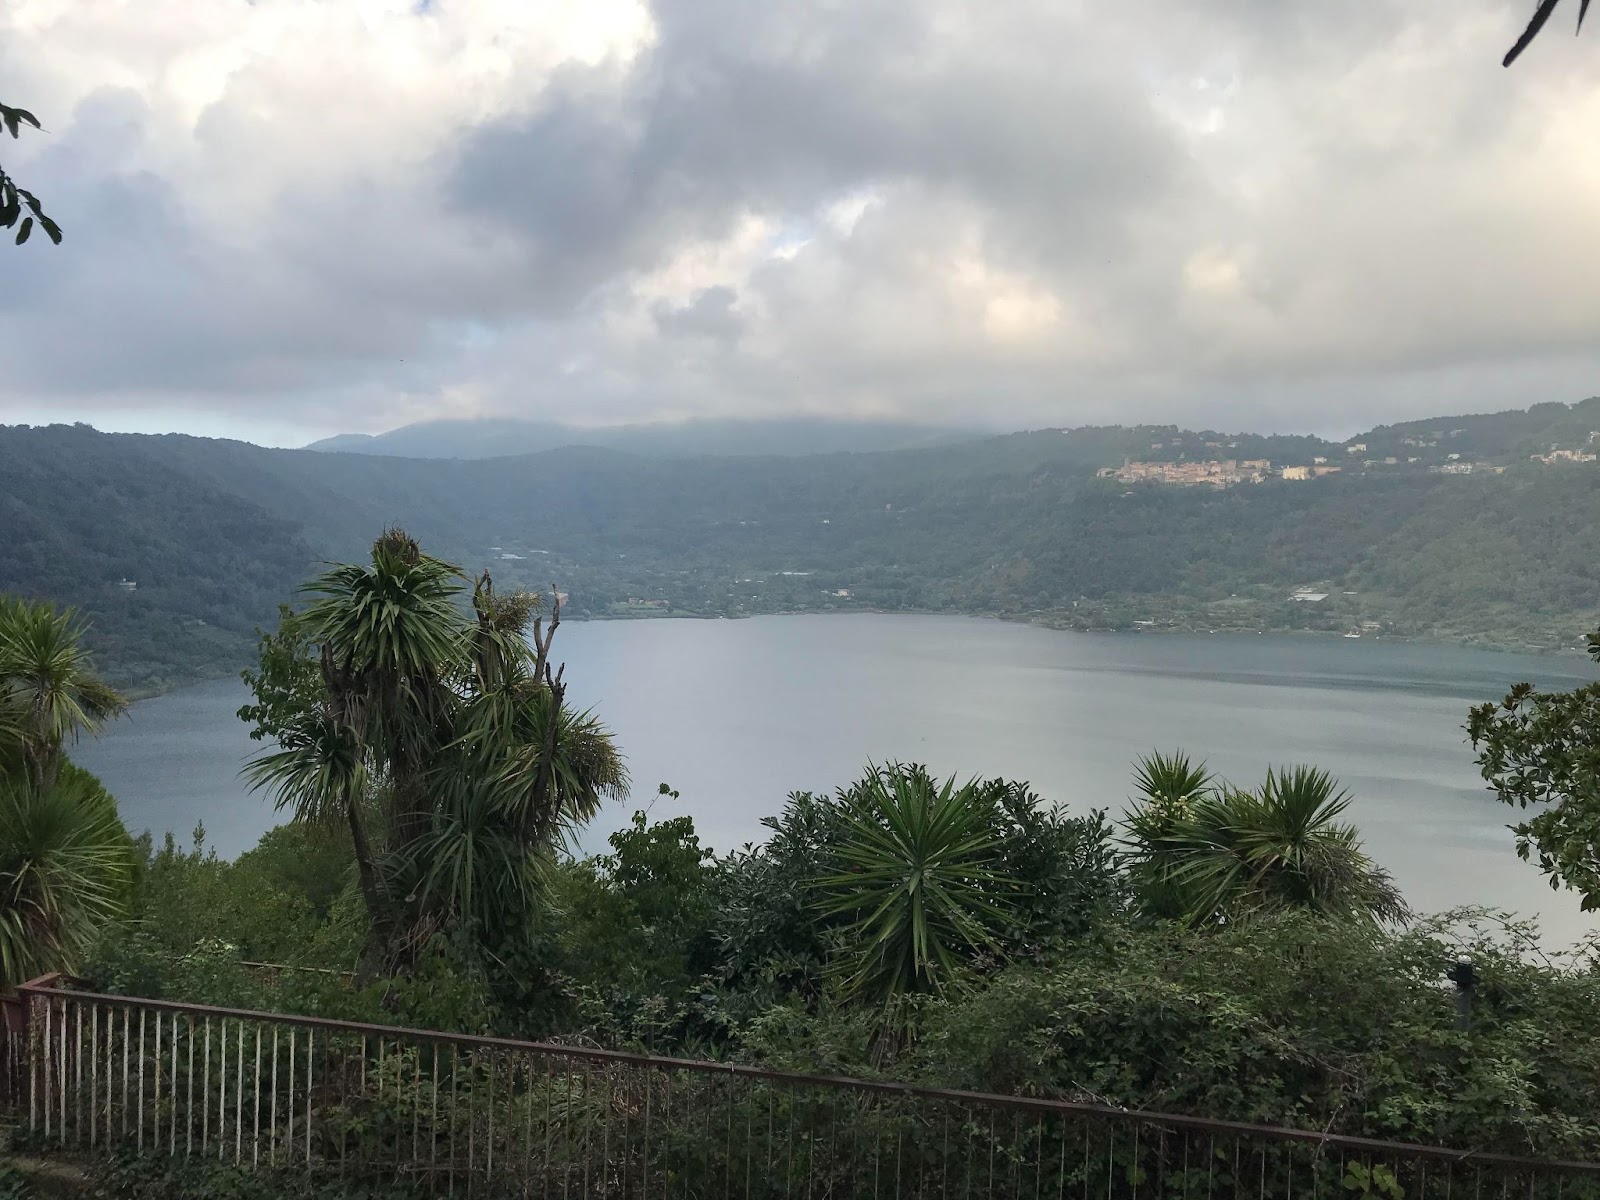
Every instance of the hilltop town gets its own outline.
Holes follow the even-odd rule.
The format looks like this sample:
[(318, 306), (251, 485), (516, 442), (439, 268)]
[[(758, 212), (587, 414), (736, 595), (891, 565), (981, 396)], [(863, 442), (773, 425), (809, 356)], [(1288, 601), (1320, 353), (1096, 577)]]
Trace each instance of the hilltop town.
[(1301, 481), (1340, 471), (1341, 467), (1327, 464), (1323, 457), (1312, 465), (1292, 465), (1275, 468), (1270, 460), (1264, 459), (1157, 462), (1125, 460), (1122, 466), (1102, 468), (1097, 473), (1098, 478), (1110, 478), (1127, 483), (1142, 482), (1181, 486), (1206, 486), (1224, 488), (1244, 483), (1259, 484), (1275, 476), (1284, 480)]
[[(1298, 462), (1275, 461), (1269, 458), (1223, 458), (1213, 456), (1225, 444), (1188, 434), (1150, 443), (1152, 457), (1145, 459), (1124, 458), (1120, 466), (1105, 466), (1096, 471), (1097, 478), (1120, 482), (1223, 489), (1243, 484), (1261, 484), (1273, 479), (1298, 483), (1336, 474), (1418, 471), (1439, 475), (1502, 474), (1514, 458), (1462, 444), (1462, 449), (1451, 448), (1468, 430), (1456, 429), (1434, 431), (1430, 436), (1409, 435), (1378, 441), (1375, 434), (1339, 445), (1323, 444), (1328, 453), (1303, 455)], [(1578, 465), (1600, 462), (1600, 455), (1592, 448), (1600, 439), (1600, 430), (1590, 431), (1581, 448), (1550, 443), (1547, 451), (1527, 454), (1527, 460), (1545, 467)], [(1346, 458), (1343, 463), (1329, 461), (1341, 448)], [(1225, 448), (1237, 448), (1238, 442), (1228, 442)]]

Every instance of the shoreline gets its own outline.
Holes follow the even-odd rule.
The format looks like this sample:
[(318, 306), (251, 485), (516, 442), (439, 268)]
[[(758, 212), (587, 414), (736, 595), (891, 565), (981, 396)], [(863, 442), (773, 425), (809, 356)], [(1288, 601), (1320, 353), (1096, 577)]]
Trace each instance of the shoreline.
[[(1346, 635), (1329, 630), (1210, 628), (1172, 624), (1155, 627), (1127, 627), (1065, 622), (1059, 609), (1019, 613), (1002, 613), (936, 609), (889, 609), (861, 606), (848, 608), (800, 609), (738, 613), (653, 612), (633, 614), (590, 614), (563, 618), (573, 624), (587, 623), (680, 620), (744, 620), (765, 617), (869, 615), (891, 617), (956, 617), (1032, 626), (1057, 632), (1148, 637), (1198, 636), (1262, 637), (1303, 640), (1342, 640)], [(1449, 637), (1408, 635), (1389, 633), (1365, 633), (1358, 639), (1366, 643), (1382, 642), (1488, 651), (1568, 661), (1590, 661), (1588, 653), (1573, 646), (1554, 649), (1494, 639), (1490, 634)], [(194, 686), (227, 678), (237, 678), (250, 664), (246, 662), (225, 669), (198, 672), (160, 687), (132, 687), (120, 689), (131, 702), (153, 699)]]

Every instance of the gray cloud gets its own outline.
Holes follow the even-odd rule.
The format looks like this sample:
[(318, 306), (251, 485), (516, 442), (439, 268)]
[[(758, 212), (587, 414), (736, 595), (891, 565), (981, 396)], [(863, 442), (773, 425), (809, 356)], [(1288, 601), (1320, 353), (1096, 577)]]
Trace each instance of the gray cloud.
[(659, 301), (652, 310), (657, 328), (667, 336), (708, 338), (726, 344), (737, 342), (743, 324), (734, 307), (737, 301), (737, 293), (729, 287), (718, 285), (699, 292), (691, 303), (676, 308)]
[(485, 0), (389, 14), (375, 31), (332, 11), (201, 12), (203, 0), (170, 0), (120, 40), (116, 6), (92, 0), (54, 26), (0, 28), (24, 101), (61, 116), (17, 160), (69, 232), (63, 247), (6, 252), (0, 300), (0, 415), (56, 410), (63, 419), (139, 410), (248, 420), (263, 409), (306, 433), (383, 427), (429, 415), (511, 413), (599, 421), (661, 416), (846, 412), (1024, 425), (1148, 419), (1325, 431), (1426, 412), (1580, 397), (1600, 370), (1600, 237), (1590, 139), (1600, 117), (1592, 44), (1550, 40), (1511, 73), (1496, 66), (1522, 10), (1503, 0), (1387, 0), (1351, 7), (1296, 0), (1221, 0), (1204, 6), (1047, 4), (1036, 0), (875, 0), (758, 5), (742, 0), (656, 0), (642, 25), (626, 4), (578, 6), (567, 25), (503, 31), (512, 11)]

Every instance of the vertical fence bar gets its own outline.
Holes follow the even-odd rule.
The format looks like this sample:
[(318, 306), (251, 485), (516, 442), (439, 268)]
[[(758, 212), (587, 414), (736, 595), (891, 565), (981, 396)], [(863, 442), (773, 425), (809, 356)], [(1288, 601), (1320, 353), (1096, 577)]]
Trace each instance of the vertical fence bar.
[(72, 1006), (75, 1014), (75, 1030), (73, 1048), (73, 1068), (74, 1080), (72, 1109), (73, 1113), (73, 1140), (78, 1143), (82, 1141), (83, 1075), (83, 1006), (81, 1002), (73, 1002)]
[(207, 1015), (203, 1020), (203, 1033), (204, 1043), (202, 1055), (201, 1108), (201, 1154), (206, 1154), (209, 1138), (209, 1126), (210, 1106), (209, 1102), (211, 1043), (211, 1018)]
[(312, 1147), (312, 1119), (314, 1083), (314, 1059), (313, 1055), (314, 1029), (307, 1028), (306, 1055), (307, 1089), (304, 1108), (306, 1129), (305, 1146), (307, 1168), (311, 1168), (313, 1160)]
[(90, 1050), (89, 1139), (89, 1145), (92, 1150), (97, 1144), (98, 1107), (99, 1093), (99, 1006), (93, 1003), (90, 1007)]
[[(147, 1012), (141, 1008), (139, 1016), (137, 1081), (136, 1091), (137, 1101), (137, 1147), (141, 1153), (144, 1148), (145, 1098), (145, 1068), (146, 1062), (145, 1041)], [(159, 1080), (159, 1056), (155, 1077)]]
[(162, 1060), (160, 1050), (160, 1011), (151, 1014), (152, 1054), (147, 1054), (145, 1047), (145, 1024), (146, 1012), (141, 1009), (140, 1020), (138, 1100), (139, 1108), (139, 1149), (143, 1149), (143, 1126), (145, 1118), (145, 1074), (149, 1075), (151, 1099), (150, 1105), (151, 1147), (159, 1151), (162, 1140), (160, 1097), (162, 1073)]
[(105, 1058), (105, 1081), (102, 1096), (105, 1118), (105, 1141), (108, 1148), (114, 1144), (113, 1115), (115, 1108), (114, 1099), (115, 1051), (116, 1047), (115, 1026), (116, 1008), (108, 1006), (105, 1010), (104, 1054)]
[(486, 1179), (492, 1178), (495, 1129), (495, 1099), (494, 1092), (496, 1059), (491, 1051), (486, 1055), (487, 1065), (486, 1100), (485, 1106), (487, 1122), (485, 1142), (485, 1173)]
[(25, 1049), (29, 1062), (29, 1131), (31, 1135), (38, 1132), (41, 1097), (40, 1077), (45, 1054), (34, 1049), (41, 1041), (40, 1024), (35, 1013), (38, 1007), (32, 995), (26, 995), (24, 1000), (30, 1043)]
[(224, 1158), (226, 1141), (227, 1051), (227, 1017), (219, 1019), (218, 1042), (219, 1056), (217, 1112), (218, 1116), (218, 1132), (217, 1155), (219, 1162)]
[(124, 1004), (122, 1010), (122, 1140), (128, 1142), (128, 1072), (129, 1060), (133, 1055), (133, 1037), (131, 1037), (131, 1022), (133, 1022), (133, 1010)]
[(243, 1091), (244, 1073), (244, 1023), (236, 1020), (235, 1089), (235, 1164), (242, 1162), (242, 1127), (244, 1111)]
[(129, 1115), (128, 1111), (130, 1072), (130, 1043), (131, 1009), (125, 1005), (122, 1011), (123, 1025), (122, 1050), (123, 1048), (121, 1102), (122, 1108), (121, 1135), (125, 1141), (129, 1132)]
[(194, 1021), (191, 1016), (186, 1023), (186, 1044), (187, 1054), (185, 1111), (186, 1155), (192, 1156), (194, 1124), (193, 1117), (194, 1053)]
[(269, 1160), (276, 1166), (277, 1158), (278, 1064), (279, 1040), (279, 1029), (275, 1024), (273, 1031), (271, 1070), (271, 1079), (270, 1132), (271, 1138)]
[(291, 1026), (289, 1031), (287, 1069), (288, 1088), (286, 1097), (285, 1162), (292, 1163), (294, 1150), (293, 1134), (296, 1084), (295, 1065), (297, 1042), (297, 1027)]
[(416, 1073), (411, 1081), (411, 1162), (418, 1163), (422, 1148), (422, 1049), (419, 1045), (416, 1049)]
[[(171, 1067), (169, 1078), (169, 1154), (176, 1155), (176, 1139), (178, 1106), (177, 1102), (178, 1090), (178, 1013), (170, 1013), (169, 1030)], [(158, 1056), (156, 1065), (159, 1079), (159, 1024), (157, 1030), (157, 1042)], [(188, 1042), (192, 1052), (192, 1037)], [(157, 1141), (159, 1141), (159, 1126), (157, 1126)], [(159, 1121), (159, 1108), (156, 1116)]]
[(256, 1022), (254, 1041), (254, 1059), (255, 1063), (254, 1074), (252, 1165), (259, 1165), (260, 1156), (261, 1077), (261, 1061), (262, 1033), (260, 1024)]

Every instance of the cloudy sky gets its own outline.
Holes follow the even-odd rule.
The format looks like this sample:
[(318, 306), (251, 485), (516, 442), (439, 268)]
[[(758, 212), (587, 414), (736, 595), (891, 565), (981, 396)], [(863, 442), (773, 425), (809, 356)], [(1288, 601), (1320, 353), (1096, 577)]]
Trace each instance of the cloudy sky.
[(1511, 71), (1499, 67), (1533, 0), (261, 0), (9, 0), (0, 10), (0, 99), (35, 110), (47, 129), (0, 146), (5, 164), (67, 229), (64, 245), (0, 246), (0, 422), (90, 421), (105, 429), (186, 430), (284, 444), (444, 415), (524, 415), (593, 424), (699, 416), (870, 415), (1007, 428), (1118, 421), (1343, 433), (1382, 420), (1600, 395), (1600, 31), (1572, 38), (1576, 0)]

